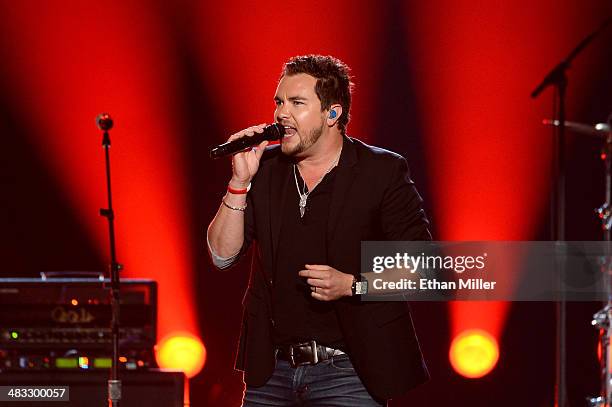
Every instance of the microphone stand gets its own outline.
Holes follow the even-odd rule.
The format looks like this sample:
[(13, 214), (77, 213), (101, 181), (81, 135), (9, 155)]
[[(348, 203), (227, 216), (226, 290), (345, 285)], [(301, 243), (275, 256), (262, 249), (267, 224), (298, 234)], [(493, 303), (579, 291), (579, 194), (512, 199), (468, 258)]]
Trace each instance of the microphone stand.
[(110, 116), (106, 113), (101, 113), (96, 120), (98, 126), (103, 133), (102, 145), (105, 151), (105, 161), (108, 203), (108, 207), (100, 209), (100, 215), (108, 220), (110, 248), (110, 265), (109, 269), (111, 278), (110, 291), (111, 307), (112, 311), (111, 326), (113, 355), (107, 391), (108, 395), (108, 405), (112, 407), (118, 407), (121, 396), (122, 387), (118, 372), (119, 354), (120, 285), (119, 272), (123, 266), (117, 262), (116, 253), (114, 222), (114, 213), (112, 203), (110, 162), (110, 154), (109, 152), (111, 144), (109, 131), (113, 126), (113, 122)]
[[(566, 92), (568, 81), (566, 73), (572, 62), (581, 51), (610, 24), (612, 18), (608, 18), (594, 31), (583, 39), (570, 53), (567, 57), (551, 70), (531, 94), (531, 98), (537, 98), (542, 91), (550, 86), (555, 87), (555, 116), (559, 122), (559, 126), (553, 128), (554, 146), (554, 180), (555, 187), (551, 197), (551, 238), (559, 243), (565, 240), (565, 146), (566, 142), (565, 138)], [(557, 320), (556, 341), (555, 407), (564, 407), (568, 405), (566, 379), (566, 303), (561, 289), (561, 299), (557, 302), (556, 313)], [(562, 261), (559, 272), (559, 284), (564, 280), (565, 268)]]

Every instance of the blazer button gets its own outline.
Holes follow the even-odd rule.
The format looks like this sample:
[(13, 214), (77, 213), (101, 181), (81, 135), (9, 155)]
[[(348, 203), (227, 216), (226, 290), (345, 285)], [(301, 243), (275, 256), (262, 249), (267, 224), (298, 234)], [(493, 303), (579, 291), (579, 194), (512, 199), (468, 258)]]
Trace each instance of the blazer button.
[(270, 318), (270, 323), (271, 321), (272, 326), (275, 326), (275, 322), (274, 319)]

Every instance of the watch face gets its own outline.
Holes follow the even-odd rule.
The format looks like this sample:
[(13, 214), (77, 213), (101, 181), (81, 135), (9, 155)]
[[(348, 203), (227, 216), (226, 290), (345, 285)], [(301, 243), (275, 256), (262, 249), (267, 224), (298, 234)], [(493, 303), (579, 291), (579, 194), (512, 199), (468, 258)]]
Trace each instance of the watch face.
[(367, 282), (363, 281), (357, 281), (355, 285), (355, 291), (357, 295), (366, 294), (367, 292)]

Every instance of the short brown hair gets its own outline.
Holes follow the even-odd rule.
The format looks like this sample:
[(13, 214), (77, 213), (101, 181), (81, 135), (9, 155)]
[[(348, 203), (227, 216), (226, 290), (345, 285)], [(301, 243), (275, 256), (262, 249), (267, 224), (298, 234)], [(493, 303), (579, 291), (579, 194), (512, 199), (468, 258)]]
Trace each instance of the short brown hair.
[(338, 125), (342, 134), (346, 135), (346, 127), (350, 118), (351, 95), (354, 84), (351, 81), (350, 72), (350, 68), (340, 60), (331, 56), (313, 55), (294, 56), (285, 63), (281, 76), (291, 76), (303, 73), (310, 75), (317, 79), (315, 87), (315, 92), (321, 102), (322, 111), (328, 109), (335, 103), (342, 105), (343, 112), (338, 121)]

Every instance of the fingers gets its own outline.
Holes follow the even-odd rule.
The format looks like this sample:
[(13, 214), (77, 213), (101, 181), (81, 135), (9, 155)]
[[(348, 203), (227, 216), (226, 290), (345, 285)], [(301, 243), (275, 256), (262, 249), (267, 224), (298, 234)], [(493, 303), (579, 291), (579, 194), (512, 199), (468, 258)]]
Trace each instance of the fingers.
[(305, 267), (309, 270), (329, 270), (330, 268), (330, 266), (326, 265), (316, 265), (306, 264)]
[(232, 135), (228, 138), (228, 142), (232, 141), (239, 138), (246, 136), (252, 136), (256, 133), (262, 133), (264, 128), (267, 125), (264, 123), (265, 124), (261, 124), (244, 129)]
[(301, 270), (297, 273), (300, 277), (304, 277), (311, 291), (311, 296), (316, 299), (322, 301), (332, 301), (342, 297), (351, 295), (350, 287), (353, 280), (353, 276), (339, 271), (328, 265), (304, 265), (307, 269)]
[(264, 141), (258, 145), (257, 148), (254, 149), (254, 152), (258, 161), (260, 160), (262, 156), (266, 146), (267, 146), (269, 142), (268, 141)]
[(330, 284), (328, 280), (318, 279), (308, 278), (306, 281), (309, 286), (311, 286), (311, 290), (314, 287), (320, 288), (324, 288), (326, 289), (330, 287)]
[(329, 271), (327, 270), (302, 270), (297, 274), (302, 277), (321, 279), (325, 279), (329, 277)]
[[(331, 280), (330, 282), (331, 272), (329, 266), (319, 266), (320, 270), (315, 269), (301, 270), (298, 274), (302, 277), (306, 277), (306, 282), (310, 287), (312, 297), (320, 301), (330, 301), (336, 298), (331, 295)], [(310, 265), (306, 265), (307, 268)]]
[(333, 299), (330, 296), (329, 290), (320, 287), (314, 286), (310, 286), (311, 292), (311, 296), (315, 299), (319, 300), (320, 301), (329, 301)]
[(329, 301), (332, 299), (330, 299), (324, 294), (318, 293), (320, 292), (313, 292), (315, 291), (311, 292), (311, 296), (315, 299), (316, 299), (320, 301)]
[[(267, 141), (259, 143), (257, 147), (233, 154), (230, 158), (232, 162), (232, 179), (237, 180), (233, 183), (236, 185), (248, 185), (248, 184), (254, 176), (258, 169), (259, 162), (268, 143)], [(262, 133), (266, 124), (262, 123), (248, 128), (236, 133), (229, 137), (228, 142), (230, 142), (243, 137), (248, 137), (252, 136), (256, 133)]]

